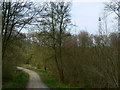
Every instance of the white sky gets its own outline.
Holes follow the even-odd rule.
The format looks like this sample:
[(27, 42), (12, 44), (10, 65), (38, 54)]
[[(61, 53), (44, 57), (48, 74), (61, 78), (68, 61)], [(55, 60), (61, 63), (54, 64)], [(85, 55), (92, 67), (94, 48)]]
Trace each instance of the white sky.
[[(89, 0), (91, 1), (85, 0), (86, 1), (82, 0), (72, 0), (72, 4), (71, 10), (70, 14), (71, 14), (72, 23), (77, 25), (78, 27), (76, 29), (76, 33), (80, 32), (80, 31), (84, 30), (92, 34), (94, 34), (98, 33), (98, 19), (103, 13), (102, 14), (104, 7), (103, 0), (99, 1), (101, 0), (96, 0), (96, 3), (95, 0)], [(74, 30), (70, 31), (74, 34), (75, 34), (75, 28), (72, 29)], [(71, 0), (67, 0), (70, 1), (71, 1)]]
[[(104, 4), (101, 2), (73, 2), (72, 7), (71, 13), (72, 19), (73, 24), (76, 24), (78, 27), (76, 32), (78, 32), (80, 30), (85, 30), (91, 33), (96, 33), (98, 28), (98, 19), (100, 15), (103, 10)], [(73, 31), (72, 31), (73, 33), (75, 32)]]
[[(92, 34), (97, 34), (98, 32), (98, 24), (99, 26), (98, 22), (98, 18), (102, 16), (103, 14), (105, 4), (104, 6), (103, 2), (73, 2), (72, 5), (71, 13), (72, 19), (73, 24), (75, 24), (79, 27), (76, 28), (76, 33), (77, 33), (83, 30), (88, 32)], [(112, 18), (113, 20), (114, 14), (112, 17), (108, 16), (111, 17), (107, 19), (109, 19), (108, 22), (108, 26), (110, 26), (111, 22)], [(70, 32), (75, 33), (75, 29), (74, 29)]]

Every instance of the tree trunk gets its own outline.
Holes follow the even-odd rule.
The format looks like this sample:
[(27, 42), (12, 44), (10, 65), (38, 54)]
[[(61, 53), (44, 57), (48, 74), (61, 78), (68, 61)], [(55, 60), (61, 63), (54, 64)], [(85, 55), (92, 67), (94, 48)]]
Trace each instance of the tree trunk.
[(61, 45), (60, 46), (60, 60), (61, 72), (61, 81), (65, 82), (64, 81), (64, 76), (63, 65), (62, 58)]
[[(2, 32), (0, 31), (0, 87), (3, 87), (2, 86)], [(2, 17), (2, 12), (0, 11), (0, 20), (2, 21), (1, 15)], [(0, 22), (0, 30), (2, 28), (2, 22)], [(0, 10), (3, 8), (1, 8), (0, 6)], [(0, 88), (1, 89), (3, 88)]]
[[(120, 7), (119, 5), (118, 12), (118, 76), (119, 82), (118, 81), (119, 84), (119, 88), (120, 86), (120, 70), (119, 72), (120, 68)], [(120, 6), (120, 1), (119, 4)]]
[(61, 73), (61, 81), (65, 82), (64, 81), (64, 72), (63, 68), (62, 55), (62, 49), (61, 51), (62, 47), (62, 30), (63, 32), (62, 28), (63, 20), (63, 15), (61, 18), (60, 25), (60, 29), (59, 42), (59, 51), (60, 57), (59, 56), (60, 60)]
[(54, 48), (55, 60), (55, 61), (57, 68), (59, 74), (59, 78), (61, 81), (61, 73), (60, 70), (61, 72), (59, 65), (57, 57), (56, 53), (57, 55), (56, 49)]

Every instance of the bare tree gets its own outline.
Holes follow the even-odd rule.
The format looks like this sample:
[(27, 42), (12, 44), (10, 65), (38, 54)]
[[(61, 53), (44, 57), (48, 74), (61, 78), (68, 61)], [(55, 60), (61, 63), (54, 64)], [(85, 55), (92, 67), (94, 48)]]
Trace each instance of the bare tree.
[[(47, 3), (47, 6), (45, 11), (41, 17), (40, 23), (41, 21), (40, 25), (44, 27), (42, 29), (46, 31), (45, 33), (47, 33), (47, 34), (51, 40), (49, 40), (53, 43), (49, 43), (49, 45), (48, 44), (47, 42), (46, 42), (49, 47), (50, 45), (53, 48), (54, 52), (55, 60), (57, 67), (58, 73), (59, 71), (60, 80), (64, 81), (64, 72), (63, 67), (62, 52), (63, 40), (66, 35), (65, 34), (67, 29), (71, 22), (70, 19), (70, 13), (69, 15), (70, 7), (70, 2), (49, 2), (51, 3)], [(59, 52), (59, 55), (57, 55), (57, 52)]]
[(35, 4), (36, 3), (30, 2), (22, 2), (20, 1), (14, 2), (10, 1), (12, 2), (3, 2), (2, 5), (2, 29), (1, 33), (2, 31), (3, 43), (3, 48), (2, 53), (4, 58), (4, 55), (6, 48), (8, 44), (9, 38), (10, 40), (11, 35), (15, 35), (15, 38), (21, 31), (22, 29), (23, 31), (23, 27), (24, 28), (28, 25), (32, 23), (32, 22), (36, 15), (37, 16), (42, 10), (42, 8), (37, 6), (37, 8)]
[[(117, 38), (118, 43), (117, 48), (118, 46), (118, 62), (119, 64), (120, 60), (119, 62), (120, 58), (120, 46), (119, 48), (120, 44), (120, 1), (119, 0), (115, 0), (111, 2), (106, 4), (105, 10), (106, 9), (109, 11), (111, 11), (115, 13), (118, 17), (118, 40)], [(120, 77), (120, 71), (119, 73), (120, 65), (118, 64), (118, 73), (118, 77)], [(118, 86), (120, 86), (119, 84)], [(120, 81), (120, 80), (119, 79), (119, 81)], [(119, 83), (120, 85), (120, 82)]]

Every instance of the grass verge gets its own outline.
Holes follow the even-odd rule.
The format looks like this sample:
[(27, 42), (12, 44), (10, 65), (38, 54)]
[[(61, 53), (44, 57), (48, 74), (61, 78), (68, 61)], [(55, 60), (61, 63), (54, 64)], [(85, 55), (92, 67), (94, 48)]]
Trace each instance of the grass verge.
[(3, 89), (10, 88), (26, 88), (29, 78), (29, 75), (23, 71), (19, 70), (16, 70), (14, 75), (12, 75), (14, 76), (10, 78), (12, 79), (5, 82), (4, 81), (2, 87)]
[(64, 83), (59, 81), (48, 71), (43, 70), (32, 67), (29, 65), (22, 65), (22, 67), (32, 70), (38, 73), (45, 84), (50, 88), (79, 88), (77, 86), (71, 85), (67, 83)]

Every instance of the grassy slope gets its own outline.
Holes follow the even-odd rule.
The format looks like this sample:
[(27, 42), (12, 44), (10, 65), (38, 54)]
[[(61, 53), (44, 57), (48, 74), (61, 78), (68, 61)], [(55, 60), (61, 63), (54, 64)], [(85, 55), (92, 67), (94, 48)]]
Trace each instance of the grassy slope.
[(38, 73), (41, 77), (44, 83), (50, 88), (79, 88), (77, 86), (69, 85), (71, 84), (61, 82), (59, 81), (48, 71), (37, 69), (27, 65), (21, 65), (24, 67), (32, 70)]
[(16, 72), (14, 76), (10, 78), (12, 79), (6, 82), (4, 82), (2, 87), (4, 88), (2, 89), (7, 88), (26, 88), (29, 78), (29, 75), (23, 71), (19, 70), (16, 70)]

